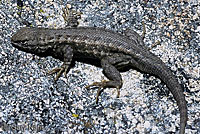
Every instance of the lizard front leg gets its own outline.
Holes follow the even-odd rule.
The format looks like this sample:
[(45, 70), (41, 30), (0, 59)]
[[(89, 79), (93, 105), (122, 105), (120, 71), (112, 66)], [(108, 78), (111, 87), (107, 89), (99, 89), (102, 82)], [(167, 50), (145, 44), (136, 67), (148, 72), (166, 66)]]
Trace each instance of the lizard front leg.
[(61, 48), (61, 46), (55, 49), (54, 52), (55, 50), (53, 57), (56, 57), (60, 59), (63, 59), (63, 63), (64, 62), (61, 67), (54, 68), (54, 69), (49, 71), (48, 74), (51, 74), (49, 75), (56, 73), (57, 73), (56, 78), (55, 76), (55, 81), (57, 81), (64, 72), (65, 78), (69, 70), (69, 67), (71, 63), (73, 56), (73, 50), (70, 46), (66, 45), (63, 45)]

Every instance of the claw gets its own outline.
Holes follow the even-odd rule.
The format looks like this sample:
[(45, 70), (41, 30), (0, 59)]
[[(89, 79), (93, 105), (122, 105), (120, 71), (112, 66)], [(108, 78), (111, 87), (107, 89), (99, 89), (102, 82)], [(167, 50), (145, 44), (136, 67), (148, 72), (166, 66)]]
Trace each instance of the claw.
[(120, 96), (120, 88), (117, 88), (117, 98), (121, 97)]
[(98, 99), (100, 95), (103, 90), (102, 91), (100, 87), (99, 87), (97, 92), (96, 99), (96, 104), (98, 104), (98, 100), (100, 99)]
[(94, 86), (101, 88), (104, 88), (105, 84), (105, 83), (108, 81), (104, 80), (101, 82), (95, 82), (85, 87), (88, 89), (89, 89)]
[[(103, 90), (106, 86), (106, 83), (109, 81), (104, 80), (100, 82), (95, 82), (85, 87), (88, 89), (92, 89), (90, 88), (94, 86), (98, 87), (96, 98), (96, 104), (97, 104), (99, 99), (98, 99), (100, 95), (103, 91)], [(119, 91), (120, 87), (116, 87), (117, 89), (117, 98), (119, 98), (120, 94), (120, 89)]]
[(56, 78), (55, 76), (55, 81), (57, 81), (64, 72), (64, 74), (66, 78), (68, 67), (68, 65), (64, 63), (63, 64), (61, 67), (55, 68), (49, 71), (48, 72), (49, 75), (51, 75), (55, 73), (57, 73)]

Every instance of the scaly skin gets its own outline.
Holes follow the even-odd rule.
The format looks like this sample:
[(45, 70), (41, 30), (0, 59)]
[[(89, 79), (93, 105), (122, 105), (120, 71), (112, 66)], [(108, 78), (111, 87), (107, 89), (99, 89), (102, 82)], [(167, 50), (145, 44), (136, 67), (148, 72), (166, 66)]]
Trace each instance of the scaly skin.
[(75, 61), (79, 61), (102, 67), (104, 75), (110, 80), (108, 81), (97, 82), (87, 87), (94, 86), (98, 86), (99, 88), (97, 98), (98, 102), (98, 97), (104, 88), (113, 87), (118, 89), (118, 97), (119, 95), (119, 90), (122, 86), (122, 79), (119, 71), (117, 70), (127, 67), (132, 67), (146, 73), (152, 74), (160, 78), (167, 86), (171, 92), (173, 96), (177, 102), (179, 108), (180, 114), (180, 129), (179, 134), (184, 134), (187, 121), (187, 108), (185, 98), (182, 89), (177, 80), (172, 73), (162, 61), (155, 55), (149, 51), (145, 46), (141, 37), (135, 32), (130, 30), (126, 31), (125, 35), (101, 28), (81, 27), (77, 28), (56, 29), (38, 28), (23, 28), (16, 33), (11, 39), (12, 45), (20, 50), (41, 56), (52, 56), (63, 61), (63, 65), (59, 68), (56, 68), (49, 72), (50, 74), (57, 73), (56, 80), (60, 77), (63, 72), (65, 76), (71, 67), (71, 63)]

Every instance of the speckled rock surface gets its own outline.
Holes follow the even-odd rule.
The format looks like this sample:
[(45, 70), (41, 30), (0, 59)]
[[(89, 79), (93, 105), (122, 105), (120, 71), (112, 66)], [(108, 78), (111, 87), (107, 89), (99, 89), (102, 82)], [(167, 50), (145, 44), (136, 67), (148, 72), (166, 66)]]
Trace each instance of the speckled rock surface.
[[(132, 69), (126, 72), (121, 73), (123, 78), (123, 85), (120, 98), (116, 98), (117, 93), (115, 89), (106, 89), (99, 99), (99, 104), (95, 104), (96, 89), (88, 90), (84, 87), (94, 82), (106, 79), (102, 73), (102, 69), (89, 65), (79, 63), (68, 73), (68, 78), (62, 77), (55, 83), (53, 77), (46, 74), (47, 71), (61, 64), (61, 62), (50, 57), (42, 58), (16, 50), (10, 43), (10, 38), (17, 29), (24, 26), (21, 17), (33, 26), (41, 27), (60, 28), (66, 27), (66, 22), (62, 15), (66, 6), (71, 10), (81, 13), (81, 19), (79, 19), (79, 26), (83, 26), (102, 27), (116, 31), (121, 32), (127, 29), (133, 29), (142, 35), (143, 29), (142, 20), (146, 26), (145, 44), (150, 50), (161, 58), (177, 77), (184, 90), (187, 102), (189, 119), (186, 129), (186, 134), (196, 134), (200, 133), (200, 31), (200, 2), (197, 0), (164, 0), (152, 1), (146, 0), (142, 1), (120, 0), (108, 0), (104, 1), (90, 0), (26, 0), (21, 3), (20, 0), (2, 0), (0, 6), (0, 61), (1, 65), (0, 72), (0, 133), (5, 134), (9, 133), (13, 134), (20, 133), (33, 133), (44, 134), (48, 133), (77, 134), (81, 133), (98, 134), (118, 134), (131, 133), (138, 134), (149, 133), (153, 134), (176, 133), (179, 129), (179, 113), (177, 105), (171, 94), (164, 83), (153, 76), (141, 73)], [(161, 41), (157, 46), (152, 45), (157, 41)], [(19, 6), (23, 7), (20, 10)]]

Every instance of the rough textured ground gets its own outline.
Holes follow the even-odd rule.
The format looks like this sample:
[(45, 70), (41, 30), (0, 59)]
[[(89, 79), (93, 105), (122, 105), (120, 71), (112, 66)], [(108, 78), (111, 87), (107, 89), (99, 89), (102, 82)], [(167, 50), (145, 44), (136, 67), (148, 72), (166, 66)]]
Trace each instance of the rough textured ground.
[[(176, 133), (179, 128), (179, 113), (178, 108), (171, 94), (163, 83), (158, 79), (150, 75), (141, 73), (132, 69), (127, 72), (122, 73), (124, 83), (121, 92), (120, 98), (116, 98), (116, 89), (106, 89), (100, 98), (99, 104), (95, 104), (96, 89), (91, 90), (87, 90), (85, 86), (94, 82), (106, 79), (101, 72), (102, 70), (93, 66), (79, 63), (70, 71), (67, 78), (62, 77), (55, 83), (52, 76), (48, 76), (45, 72), (61, 64), (61, 62), (50, 57), (42, 58), (19, 51), (13, 47), (10, 42), (10, 38), (17, 29), (24, 26), (20, 17), (29, 22), (32, 26), (57, 28), (66, 27), (66, 22), (62, 15), (66, 6), (71, 10), (82, 13), (79, 22), (79, 26), (89, 26), (102, 27), (116, 31), (121, 32), (126, 29), (132, 29), (142, 34), (143, 29), (142, 20), (146, 26), (145, 45), (154, 53), (159, 56), (174, 73), (183, 87), (188, 105), (188, 112), (189, 118), (186, 130), (186, 134), (196, 134), (200, 133), (200, 32), (200, 3), (196, 0), (159, 0), (155, 1), (145, 0), (141, 1), (123, 0), (67, 0), (30, 0), (26, 0), (21, 3), (20, 0), (0, 0), (0, 11), (0, 96), (0, 133), (4, 134), (11, 133), (35, 133), (42, 134), (49, 133), (76, 134), (81, 133), (98, 134), (115, 133), (120, 134), (129, 133), (139, 134), (148, 133), (155, 134)], [(159, 45), (153, 46), (156, 41), (160, 41)], [(21, 12), (19, 6), (22, 7)]]

